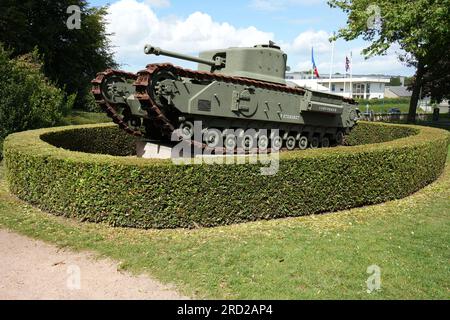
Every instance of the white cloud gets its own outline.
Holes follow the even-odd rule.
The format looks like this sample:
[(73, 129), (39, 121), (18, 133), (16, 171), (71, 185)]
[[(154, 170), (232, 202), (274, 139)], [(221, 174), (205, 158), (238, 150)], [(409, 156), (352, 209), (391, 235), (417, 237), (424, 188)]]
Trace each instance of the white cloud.
[(149, 4), (152, 7), (169, 7), (171, 5), (170, 0), (145, 0), (145, 3)]
[(311, 52), (311, 48), (314, 47), (314, 52), (319, 54), (324, 53), (331, 51), (331, 44), (329, 40), (331, 35), (327, 32), (322, 30), (316, 31), (312, 30), (308, 30), (299, 34), (294, 40), (291, 46), (291, 50), (295, 53), (295, 52), (300, 53)]
[[(148, 43), (169, 50), (196, 55), (199, 51), (237, 46), (251, 46), (273, 40), (288, 54), (288, 63), (294, 71), (311, 69), (311, 46), (314, 46), (315, 60), (320, 72), (329, 73), (331, 50), (331, 46), (329, 41), (330, 33), (323, 30), (308, 30), (299, 34), (290, 42), (276, 41), (274, 33), (261, 31), (254, 27), (238, 28), (228, 23), (214, 21), (210, 15), (200, 12), (195, 12), (184, 18), (173, 16), (162, 18), (157, 16), (148, 3), (134, 0), (121, 0), (108, 7), (108, 32), (113, 33), (111, 40), (116, 52), (116, 58), (123, 68), (132, 71), (137, 71), (144, 68), (148, 63), (167, 61), (185, 67), (196, 68), (195, 64), (185, 62), (164, 57), (146, 56), (143, 51), (144, 45)], [(366, 61), (359, 54), (360, 48), (353, 49), (354, 57), (354, 73), (401, 73), (405, 69), (398, 61), (394, 52), (385, 57), (376, 57)], [(345, 54), (349, 52), (348, 43), (340, 42), (336, 47), (334, 63), (334, 71), (343, 73), (344, 69)]]
[(111, 40), (116, 49), (116, 57), (118, 61), (139, 69), (145, 66), (150, 59), (143, 54), (144, 45), (148, 43), (165, 49), (178, 51), (186, 53), (235, 46), (251, 46), (258, 43), (266, 43), (274, 38), (274, 34), (269, 32), (263, 32), (252, 26), (245, 28), (237, 28), (227, 23), (216, 22), (207, 14), (200, 12), (194, 12), (185, 19), (175, 17), (164, 19), (159, 18), (147, 4), (133, 0), (121, 0), (108, 7), (108, 32), (113, 33)]

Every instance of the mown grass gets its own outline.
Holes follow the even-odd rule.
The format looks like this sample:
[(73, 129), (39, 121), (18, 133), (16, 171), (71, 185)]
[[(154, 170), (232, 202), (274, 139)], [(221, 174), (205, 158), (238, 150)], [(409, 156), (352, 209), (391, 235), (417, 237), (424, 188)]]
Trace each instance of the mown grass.
[[(0, 172), (0, 226), (35, 238), (77, 250), (90, 250), (120, 261), (122, 268), (139, 273), (148, 273), (164, 282), (175, 283), (183, 293), (200, 298), (281, 299), (448, 299), (450, 290), (450, 231), (450, 161), (438, 181), (409, 197), (379, 205), (343, 211), (331, 214), (249, 223), (216, 228), (189, 230), (140, 230), (110, 227), (100, 224), (83, 223), (53, 216), (32, 207), (10, 195)], [(375, 264), (381, 268), (381, 290), (369, 294), (366, 287), (367, 267)]]
[(68, 116), (64, 117), (64, 118), (60, 124), (61, 125), (80, 125), (87, 124), (106, 123), (111, 121), (111, 119), (107, 117), (108, 116), (104, 113), (87, 112), (83, 111), (73, 110)]

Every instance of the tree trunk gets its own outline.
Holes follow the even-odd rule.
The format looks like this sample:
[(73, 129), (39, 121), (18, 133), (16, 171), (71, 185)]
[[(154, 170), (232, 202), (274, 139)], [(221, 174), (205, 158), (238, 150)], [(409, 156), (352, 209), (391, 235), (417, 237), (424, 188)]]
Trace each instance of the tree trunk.
[(416, 121), (416, 114), (418, 102), (420, 98), (420, 92), (423, 82), (424, 70), (424, 66), (423, 62), (420, 58), (418, 62), (417, 72), (416, 70), (415, 80), (413, 84), (413, 90), (410, 102), (409, 112), (408, 114), (407, 123), (415, 123)]

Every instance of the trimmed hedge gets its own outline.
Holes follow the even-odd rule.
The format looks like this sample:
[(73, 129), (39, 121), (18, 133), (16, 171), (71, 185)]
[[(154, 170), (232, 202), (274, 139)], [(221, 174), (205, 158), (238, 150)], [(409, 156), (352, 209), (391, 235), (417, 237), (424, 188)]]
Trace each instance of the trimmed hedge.
[(41, 135), (41, 139), (46, 142), (57, 147), (73, 151), (121, 156), (128, 156), (136, 154), (136, 138), (126, 133), (122, 130), (118, 130), (117, 126), (102, 126), (100, 127), (81, 127), (64, 130), (52, 131)]
[[(67, 141), (73, 136), (77, 143), (85, 144), (102, 142), (101, 152), (112, 154), (118, 150), (118, 144), (103, 143), (102, 139), (111, 139), (128, 146), (127, 140), (116, 140), (117, 132), (111, 125), (96, 125), (44, 129), (13, 134), (5, 140), (5, 150), (6, 174), (11, 192), (25, 200), (55, 214), (96, 222), (105, 222), (115, 226), (146, 228), (162, 228), (214, 226), (257, 220), (306, 215), (378, 203), (407, 196), (435, 180), (441, 173), (445, 165), (449, 135), (446, 131), (432, 128), (385, 124), (361, 123), (349, 139), (356, 145), (369, 137), (371, 142), (384, 138), (384, 131), (395, 137), (403, 137), (408, 133), (412, 135), (389, 142), (343, 147), (281, 153), (279, 172), (273, 176), (261, 176), (260, 165), (251, 164), (233, 165), (174, 165), (170, 160), (151, 160), (76, 152), (60, 149), (41, 140), (42, 135), (46, 141)], [(78, 150), (91, 150), (88, 146)], [(64, 134), (69, 134), (65, 140)]]
[(345, 138), (348, 145), (352, 146), (385, 142), (393, 141), (394, 140), (408, 137), (419, 133), (419, 129), (408, 126), (395, 126), (381, 125), (376, 125), (372, 123), (365, 122), (361, 122), (353, 129), (350, 135)]

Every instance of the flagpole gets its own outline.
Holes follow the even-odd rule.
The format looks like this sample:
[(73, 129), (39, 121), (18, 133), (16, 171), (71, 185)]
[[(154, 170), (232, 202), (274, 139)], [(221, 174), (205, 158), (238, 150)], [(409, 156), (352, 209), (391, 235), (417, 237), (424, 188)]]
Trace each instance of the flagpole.
[(352, 80), (353, 72), (353, 61), (352, 50), (350, 53), (350, 98), (353, 98), (353, 84)]
[[(344, 79), (344, 90), (343, 95), (345, 98), (346, 94), (346, 83), (347, 73), (348, 73), (346, 65), (345, 64), (344, 70), (345, 68)], [(346, 59), (345, 63), (347, 63), (347, 57), (346, 55)]]
[(334, 56), (334, 49), (335, 43), (334, 38), (335, 34), (333, 32), (333, 39), (331, 41), (332, 48), (331, 55), (330, 71), (329, 80), (329, 91), (331, 94), (331, 84), (333, 68)]

